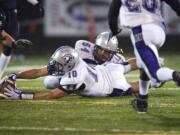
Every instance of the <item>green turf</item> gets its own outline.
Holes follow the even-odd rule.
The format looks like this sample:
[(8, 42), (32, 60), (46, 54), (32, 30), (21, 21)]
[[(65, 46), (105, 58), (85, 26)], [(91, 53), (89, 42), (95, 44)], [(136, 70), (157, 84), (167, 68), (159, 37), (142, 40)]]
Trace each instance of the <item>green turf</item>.
[[(139, 114), (133, 110), (130, 104), (131, 100), (134, 99), (134, 96), (128, 97), (104, 98), (90, 98), (73, 95), (59, 99), (53, 100), (42, 100), (38, 101), (26, 100), (13, 101), (7, 100), (0, 100), (0, 135), (25, 135), (29, 134), (46, 135), (58, 134), (63, 135), (85, 135), (83, 134), (92, 135), (109, 135), (126, 134), (126, 135), (134, 133), (139, 134), (161, 134), (165, 135), (174, 134), (180, 134), (180, 89), (175, 86), (173, 82), (169, 82), (161, 88), (155, 90), (151, 90), (149, 96), (149, 108), (148, 113), (144, 114)], [(43, 80), (35, 80), (31, 81), (18, 81), (18, 87), (21, 87), (24, 91), (28, 91), (39, 92), (44, 90), (43, 84)], [(174, 55), (169, 57), (166, 54), (166, 64), (180, 70), (180, 65), (179, 56)], [(128, 77), (128, 80), (134, 80), (139, 79), (136, 77)], [(174, 90), (169, 90), (169, 88), (174, 88)], [(132, 74), (137, 74), (137, 72), (133, 72)]]

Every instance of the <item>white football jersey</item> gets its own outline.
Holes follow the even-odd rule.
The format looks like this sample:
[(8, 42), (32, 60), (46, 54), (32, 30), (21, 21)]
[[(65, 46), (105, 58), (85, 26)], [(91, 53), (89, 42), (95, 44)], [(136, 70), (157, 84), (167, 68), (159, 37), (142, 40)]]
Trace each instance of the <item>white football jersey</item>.
[[(83, 96), (106, 96), (110, 95), (113, 91), (115, 89), (126, 91), (130, 88), (130, 86), (127, 82), (124, 76), (124, 67), (120, 64), (114, 64), (112, 63), (105, 66), (100, 65), (93, 67), (92, 67), (87, 64), (81, 59), (80, 59), (78, 64), (69, 72), (64, 75), (61, 79), (60, 81), (60, 85), (66, 90), (71, 92), (71, 91)], [(80, 87), (84, 85), (86, 87), (82, 90), (79, 90)]]
[(129, 27), (133, 27), (144, 24), (151, 23), (162, 22), (164, 21), (161, 14), (161, 0), (121, 0), (122, 4), (120, 9), (120, 13), (119, 17), (120, 19), (120, 25), (122, 26)]
[(83, 59), (89, 59), (95, 61), (93, 54), (95, 44), (92, 43), (86, 40), (78, 40), (75, 44), (75, 49), (78, 53), (79, 56)]
[[(92, 63), (93, 61), (95, 65), (95, 63), (97, 64), (95, 59), (93, 55), (94, 48), (95, 44), (90, 42), (86, 40), (78, 40), (75, 45), (75, 49), (78, 53), (80, 57), (84, 60), (89, 64), (94, 64)], [(122, 55), (117, 53), (118, 54), (114, 55), (110, 61), (108, 61), (108, 63), (110, 62), (119, 64), (125, 61), (124, 55), (123, 57)], [(90, 60), (89, 63), (88, 62), (88, 60)]]

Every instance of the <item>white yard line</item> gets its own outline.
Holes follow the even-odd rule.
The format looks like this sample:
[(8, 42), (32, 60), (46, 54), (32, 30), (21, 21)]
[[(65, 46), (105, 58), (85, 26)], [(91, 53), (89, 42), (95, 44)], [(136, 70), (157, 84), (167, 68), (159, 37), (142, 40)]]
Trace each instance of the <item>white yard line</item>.
[(21, 127), (9, 126), (11, 127), (5, 126), (0, 126), (0, 130), (6, 130), (11, 131), (9, 130), (16, 131), (22, 131), (26, 130), (37, 131), (59, 131), (57, 132), (61, 131), (76, 132), (107, 132), (122, 133), (142, 133), (157, 134), (162, 134), (166, 133), (171, 134), (175, 134), (180, 133), (179, 131), (162, 131), (164, 130), (156, 131), (151, 131), (135, 130), (129, 130), (113, 129), (98, 129), (82, 128), (61, 128), (55, 127), (57, 128), (40, 127)]

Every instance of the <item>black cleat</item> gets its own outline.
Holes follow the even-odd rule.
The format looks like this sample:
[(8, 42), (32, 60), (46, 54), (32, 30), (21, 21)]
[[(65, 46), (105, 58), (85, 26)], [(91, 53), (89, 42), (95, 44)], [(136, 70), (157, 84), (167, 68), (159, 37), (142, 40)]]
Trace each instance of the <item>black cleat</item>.
[(139, 95), (139, 98), (134, 99), (131, 103), (133, 108), (140, 113), (146, 113), (148, 108), (148, 105), (147, 100), (148, 96), (146, 95), (142, 96), (144, 95)]
[(132, 107), (137, 111), (140, 113), (146, 113), (148, 108), (147, 100), (141, 99), (134, 99), (132, 102)]
[(177, 86), (180, 86), (180, 72), (174, 71), (173, 74), (173, 81), (175, 81)]

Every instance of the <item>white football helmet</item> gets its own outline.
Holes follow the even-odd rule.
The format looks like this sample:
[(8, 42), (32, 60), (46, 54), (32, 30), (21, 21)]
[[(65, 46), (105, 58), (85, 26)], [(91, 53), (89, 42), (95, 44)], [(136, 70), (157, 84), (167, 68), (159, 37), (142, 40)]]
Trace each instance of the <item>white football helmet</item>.
[(62, 46), (58, 48), (51, 57), (48, 65), (48, 71), (49, 75), (59, 76), (63, 75), (72, 69), (79, 60), (78, 54), (72, 47), (66, 46)]
[(99, 34), (96, 39), (95, 44), (105, 49), (116, 52), (118, 48), (118, 41), (116, 37), (111, 35), (113, 34), (110, 32), (103, 32)]
[(95, 43), (95, 46), (93, 54), (95, 59), (98, 63), (98, 64), (102, 64), (107, 61), (108, 61), (112, 58), (114, 54), (118, 52), (118, 41), (116, 37), (111, 35), (113, 34), (110, 32), (103, 32), (101, 33), (97, 36)]

